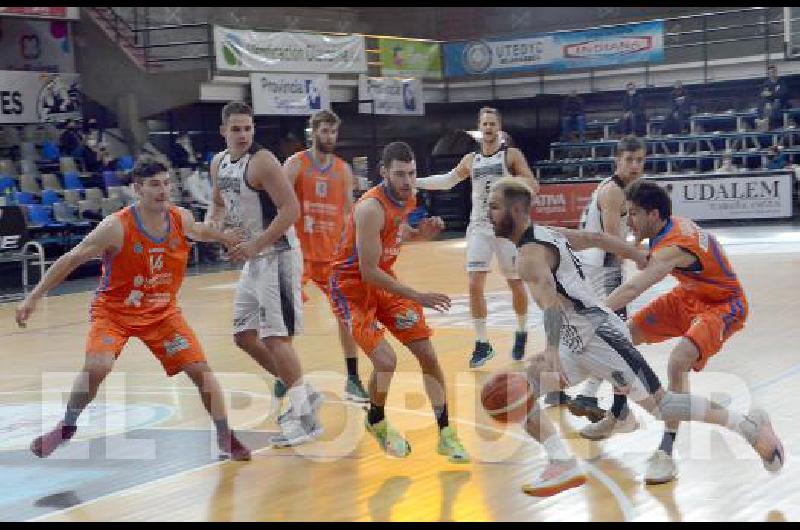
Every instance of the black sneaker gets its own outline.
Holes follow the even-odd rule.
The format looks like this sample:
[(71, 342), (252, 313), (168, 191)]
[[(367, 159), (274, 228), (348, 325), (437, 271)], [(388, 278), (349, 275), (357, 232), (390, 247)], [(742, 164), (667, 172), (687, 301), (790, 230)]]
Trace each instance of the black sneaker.
[(470, 368), (477, 368), (483, 366), (487, 361), (493, 357), (495, 353), (490, 344), (487, 342), (476, 341), (474, 350), (469, 364)]
[(516, 361), (522, 360), (525, 355), (526, 344), (527, 340), (527, 332), (519, 332), (519, 331), (515, 333), (515, 338), (514, 345), (512, 351), (512, 359)]
[(605, 416), (606, 411), (598, 406), (598, 401), (596, 397), (592, 397), (581, 395), (579, 395), (569, 401), (568, 406), (569, 411), (574, 415), (579, 417), (584, 416), (593, 423), (599, 422)]
[(570, 401), (570, 397), (563, 391), (556, 391), (550, 392), (545, 395), (544, 403), (548, 405), (554, 406), (567, 405)]

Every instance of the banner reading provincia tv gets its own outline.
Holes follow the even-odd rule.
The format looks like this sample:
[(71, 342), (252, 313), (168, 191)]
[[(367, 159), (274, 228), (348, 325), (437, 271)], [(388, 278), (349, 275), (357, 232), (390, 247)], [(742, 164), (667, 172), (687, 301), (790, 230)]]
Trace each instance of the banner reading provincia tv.
[(18, 71), (0, 71), (0, 123), (26, 123), (61, 122), (71, 118), (81, 118), (80, 74), (58, 74)]
[(379, 38), (381, 74), (385, 76), (415, 77), (431, 79), (442, 79), (440, 44), (436, 43), (386, 38)]
[[(374, 100), (374, 114), (393, 115), (424, 115), (423, 85), (419, 78), (379, 77), (370, 77), (362, 75), (359, 78), (359, 101)], [(369, 103), (359, 103), (359, 112), (367, 114), (373, 113), (373, 105)]]
[(660, 62), (664, 60), (664, 30), (663, 21), (650, 22), (581, 31), (549, 33), (514, 39), (490, 39), (478, 41), (448, 43), (444, 45), (445, 77), (456, 77), (485, 74), (504, 74), (523, 71), (533, 71), (545, 68), (556, 70), (613, 66), (641, 62)]
[(322, 74), (291, 74), (253, 73), (251, 77), (251, 90), (254, 113), (258, 115), (310, 115), (321, 110), (330, 110), (330, 101), (328, 75)]
[(365, 73), (367, 68), (364, 36), (358, 35), (334, 36), (306, 33), (274, 32), (260, 32), (230, 29), (214, 25), (214, 40), (217, 68), (221, 70), (285, 72), (340, 73)]

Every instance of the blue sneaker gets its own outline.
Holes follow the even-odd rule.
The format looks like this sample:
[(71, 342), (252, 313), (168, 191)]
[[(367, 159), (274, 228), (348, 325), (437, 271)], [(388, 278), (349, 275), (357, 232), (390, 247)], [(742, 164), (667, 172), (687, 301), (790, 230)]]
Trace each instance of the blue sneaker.
[(522, 360), (524, 358), (525, 354), (527, 339), (527, 332), (519, 332), (519, 331), (515, 333), (515, 338), (514, 345), (512, 351), (512, 359), (516, 361)]
[(281, 379), (276, 378), (273, 390), (274, 398), (281, 399), (285, 397), (288, 389)]
[(470, 368), (477, 368), (483, 366), (487, 361), (493, 357), (495, 353), (490, 344), (487, 342), (476, 341), (474, 350), (469, 364)]

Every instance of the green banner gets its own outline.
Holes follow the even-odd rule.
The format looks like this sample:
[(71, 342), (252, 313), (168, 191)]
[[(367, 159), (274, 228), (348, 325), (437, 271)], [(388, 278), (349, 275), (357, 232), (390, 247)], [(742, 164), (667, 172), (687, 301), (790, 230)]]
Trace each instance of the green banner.
[(442, 79), (442, 74), (440, 47), (439, 43), (380, 38), (379, 46), (381, 67), (383, 76), (410, 76), (423, 78)]

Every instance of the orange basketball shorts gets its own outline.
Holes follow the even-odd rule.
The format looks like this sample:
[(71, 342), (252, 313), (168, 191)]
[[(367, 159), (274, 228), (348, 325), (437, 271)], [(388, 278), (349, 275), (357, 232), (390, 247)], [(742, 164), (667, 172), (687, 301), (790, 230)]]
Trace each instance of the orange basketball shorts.
[(677, 288), (655, 299), (633, 316), (631, 320), (646, 343), (655, 343), (676, 337), (685, 337), (693, 343), (699, 351), (700, 356), (693, 366), (694, 371), (699, 371), (704, 368), (710, 357), (718, 353), (726, 340), (734, 333), (743, 328), (748, 312), (748, 304), (743, 294), (724, 302), (711, 302), (703, 301)]

